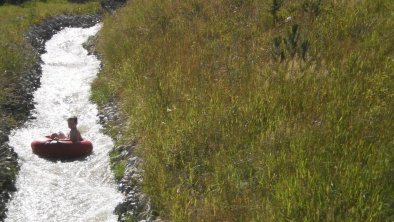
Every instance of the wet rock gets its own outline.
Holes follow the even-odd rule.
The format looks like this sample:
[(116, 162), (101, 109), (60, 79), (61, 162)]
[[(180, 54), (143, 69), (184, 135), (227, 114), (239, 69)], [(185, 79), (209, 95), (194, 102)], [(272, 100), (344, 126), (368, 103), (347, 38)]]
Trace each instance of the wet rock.
[[(17, 160), (17, 156), (10, 147), (6, 145), (6, 141), (3, 136), (1, 141), (0, 139), (0, 221), (4, 221), (6, 209), (6, 204), (10, 198), (13, 191), (14, 193), (16, 189), (15, 185), (16, 173), (18, 169)], [(7, 139), (8, 141), (8, 136)]]
[(128, 208), (127, 202), (123, 202), (123, 203), (117, 205), (117, 206), (114, 211), (114, 213), (118, 215), (122, 214), (122, 212), (126, 212), (127, 210), (127, 206)]
[(112, 161), (126, 161), (127, 164), (124, 175), (118, 182), (118, 188), (125, 196), (124, 201), (117, 206), (114, 213), (118, 215), (118, 221), (127, 221), (128, 218), (133, 218), (137, 221), (158, 221), (158, 215), (152, 211), (148, 197), (142, 193), (141, 186), (143, 179), (140, 164), (142, 161), (140, 157), (136, 156), (134, 151), (137, 145), (137, 141), (133, 141), (129, 143), (121, 143), (123, 129), (127, 126), (119, 115), (118, 107), (114, 98), (114, 100), (99, 108), (99, 112), (98, 116), (104, 126), (109, 125), (113, 128), (114, 126), (118, 128), (118, 135), (112, 135), (115, 142), (118, 145), (113, 148), (120, 154), (113, 158)]
[(119, 158), (123, 159), (128, 156), (129, 152), (126, 150), (124, 150), (120, 153)]
[[(85, 43), (84, 42), (82, 46), (87, 50), (89, 55), (93, 55), (98, 54), (96, 51), (96, 47), (97, 35), (93, 35), (95, 36), (90, 36), (86, 42)], [(101, 60), (100, 56), (96, 56), (100, 59)]]
[(103, 8), (112, 13), (118, 8), (124, 5), (127, 1), (128, 0), (102, 0), (100, 1), (102, 8)]
[(133, 157), (129, 159), (128, 160), (128, 167), (129, 169), (133, 167), (131, 166), (135, 166), (137, 164), (138, 158), (137, 157)]
[(7, 134), (2, 131), (0, 131), (0, 142), (7, 142), (9, 139)]

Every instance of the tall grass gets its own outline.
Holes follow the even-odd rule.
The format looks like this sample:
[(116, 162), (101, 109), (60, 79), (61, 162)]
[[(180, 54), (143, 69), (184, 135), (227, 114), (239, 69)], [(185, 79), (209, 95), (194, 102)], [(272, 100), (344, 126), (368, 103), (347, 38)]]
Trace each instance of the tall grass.
[(42, 1), (34, 0), (25, 3), (19, 6), (9, 5), (4, 5), (0, 6), (0, 118), (2, 125), (0, 128), (9, 128), (14, 127), (17, 121), (23, 119), (24, 112), (21, 113), (22, 116), (16, 115), (9, 107), (15, 107), (13, 103), (18, 103), (21, 96), (19, 92), (21, 78), (23, 78), (23, 70), (29, 69), (33, 63), (37, 59), (28, 46), (24, 38), (24, 34), (30, 26), (38, 24), (48, 17), (57, 15), (70, 13), (79, 14), (83, 14), (95, 12), (99, 9), (99, 5), (98, 1), (92, 2), (88, 4), (72, 4), (65, 0)]
[(122, 113), (129, 125), (124, 139), (139, 140), (139, 153), (144, 159), (144, 191), (151, 197), (154, 207), (163, 218), (176, 221), (390, 221), (394, 219), (393, 111), (394, 35), (394, 2), (389, 0), (369, 1), (334, 1), (330, 2), (313, 0), (277, 1), (250, 0), (186, 1), (135, 0), (130, 2), (114, 16), (107, 16), (99, 41), (99, 50), (103, 55), (104, 69), (94, 84), (93, 98), (101, 104), (115, 97), (120, 101)]

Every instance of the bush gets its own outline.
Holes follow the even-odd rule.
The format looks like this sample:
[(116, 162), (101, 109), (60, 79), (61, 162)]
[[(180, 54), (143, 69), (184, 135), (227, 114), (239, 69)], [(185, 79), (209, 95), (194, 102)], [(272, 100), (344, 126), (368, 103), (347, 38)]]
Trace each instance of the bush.
[(29, 0), (0, 0), (0, 5), (3, 4), (7, 3), (10, 4), (23, 4), (21, 3), (25, 2)]

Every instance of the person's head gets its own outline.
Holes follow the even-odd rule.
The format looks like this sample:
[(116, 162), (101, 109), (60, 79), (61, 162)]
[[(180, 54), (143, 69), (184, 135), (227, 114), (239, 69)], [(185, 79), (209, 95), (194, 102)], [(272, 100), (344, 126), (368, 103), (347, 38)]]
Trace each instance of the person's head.
[(72, 129), (75, 128), (76, 128), (76, 127), (78, 123), (77, 117), (71, 117), (67, 119), (68, 125), (68, 127)]

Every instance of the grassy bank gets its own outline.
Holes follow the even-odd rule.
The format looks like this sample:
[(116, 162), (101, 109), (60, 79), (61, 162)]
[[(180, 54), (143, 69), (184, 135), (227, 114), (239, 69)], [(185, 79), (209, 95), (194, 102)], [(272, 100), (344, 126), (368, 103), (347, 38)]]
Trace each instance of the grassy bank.
[(393, 111), (394, 35), (394, 2), (389, 0), (367, 1), (327, 1), (312, 0), (274, 1), (252, 0), (184, 1), (134, 0), (113, 16), (106, 17), (99, 41), (99, 50), (103, 55), (104, 69), (94, 84), (94, 99), (102, 104), (115, 97), (120, 101), (122, 113), (129, 125), (123, 139), (139, 141), (139, 154), (144, 158), (144, 190), (152, 199), (153, 204), (163, 218), (175, 221), (366, 221), (389, 221), (394, 219)]

